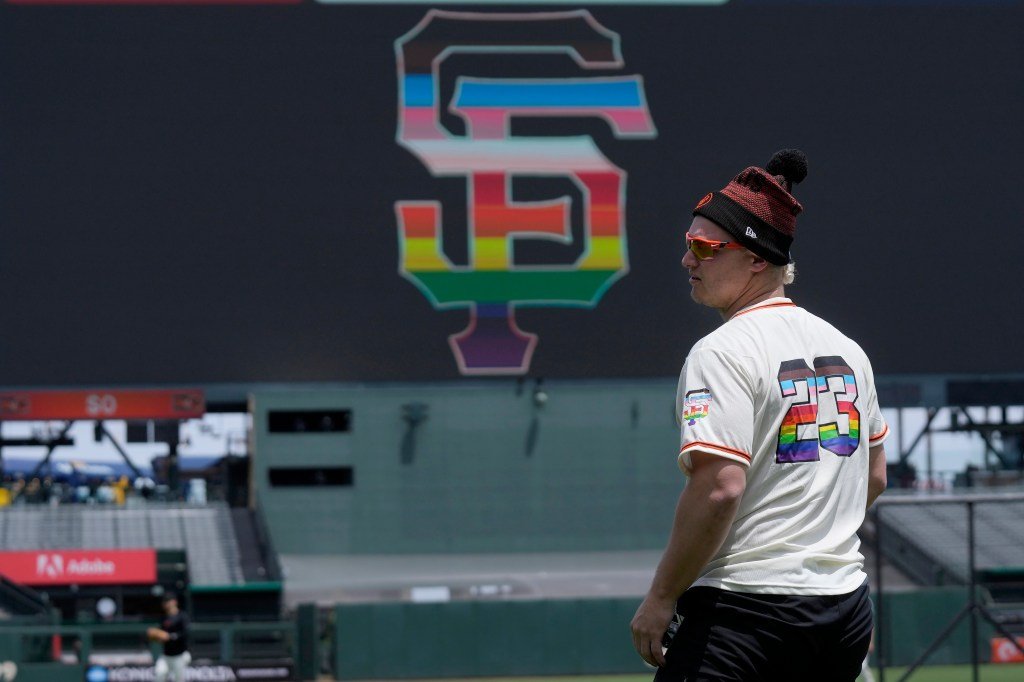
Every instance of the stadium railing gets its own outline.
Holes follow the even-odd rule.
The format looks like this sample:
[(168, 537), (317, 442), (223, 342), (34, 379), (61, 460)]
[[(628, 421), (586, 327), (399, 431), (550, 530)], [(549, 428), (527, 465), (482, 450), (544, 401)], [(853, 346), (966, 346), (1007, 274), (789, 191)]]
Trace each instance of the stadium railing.
[[(928, 494), (909, 496), (883, 496), (876, 502), (872, 512), (874, 521), (876, 558), (875, 598), (877, 631), (876, 656), (880, 672), (880, 682), (884, 682), (893, 638), (881, 563), (887, 551), (893, 551), (886, 535), (897, 529), (902, 540), (907, 541), (912, 533), (929, 528), (924, 541), (930, 545), (928, 554), (945, 563), (945, 568), (964, 585), (964, 603), (941, 630), (933, 632), (931, 641), (926, 645), (900, 679), (907, 679), (938, 650), (941, 645), (954, 634), (966, 618), (970, 629), (966, 647), (975, 680), (978, 680), (978, 666), (985, 649), (994, 649), (994, 640), (982, 645), (980, 627), (984, 625), (986, 636), (999, 636), (1024, 655), (1019, 632), (1013, 632), (1008, 625), (1013, 620), (998, 613), (999, 604), (991, 599), (993, 592), (983, 590), (983, 580), (999, 569), (1024, 569), (1024, 543), (1019, 542), (1024, 530), (1019, 527), (1019, 507), (1024, 504), (1024, 492), (972, 494)], [(960, 545), (961, 557), (951, 556), (950, 545)]]

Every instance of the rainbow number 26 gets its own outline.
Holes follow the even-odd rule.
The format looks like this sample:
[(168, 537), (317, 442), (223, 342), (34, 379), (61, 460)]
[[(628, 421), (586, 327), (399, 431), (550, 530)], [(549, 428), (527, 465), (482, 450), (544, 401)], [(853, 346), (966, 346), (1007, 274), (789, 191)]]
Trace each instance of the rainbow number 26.
[[(841, 456), (850, 456), (858, 447), (860, 440), (860, 414), (855, 405), (858, 394), (854, 372), (841, 356), (822, 356), (813, 359), (813, 369), (809, 367), (804, 359), (786, 360), (779, 365), (778, 378), (782, 396), (796, 399), (787, 412), (780, 428), (776, 460), (780, 463), (810, 462), (819, 460), (819, 447)], [(819, 423), (819, 400), (822, 395), (831, 393), (834, 397), (837, 414), (836, 421)]]

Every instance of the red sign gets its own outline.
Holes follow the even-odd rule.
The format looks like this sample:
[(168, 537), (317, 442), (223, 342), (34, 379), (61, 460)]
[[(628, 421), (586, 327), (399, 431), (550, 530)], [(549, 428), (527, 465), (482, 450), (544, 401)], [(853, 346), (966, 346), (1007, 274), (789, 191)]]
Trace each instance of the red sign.
[(156, 582), (156, 551), (151, 549), (138, 550), (49, 550), (0, 552), (0, 573), (12, 581), (32, 586), (66, 585), (131, 584), (151, 584)]
[(282, 5), (299, 4), (304, 0), (7, 0), (8, 4), (23, 5)]
[(187, 419), (201, 417), (205, 412), (204, 392), (197, 389), (176, 389), (172, 390), (103, 390), (81, 391), (24, 391), (0, 393), (0, 420), (64, 420), (87, 419)]
[[(991, 661), (994, 663), (1017, 663), (1024, 662), (1024, 653), (1007, 638), (998, 637), (991, 640), (991, 650), (992, 654)], [(1024, 637), (1019, 637), (1015, 640), (1020, 647), (1024, 647)]]

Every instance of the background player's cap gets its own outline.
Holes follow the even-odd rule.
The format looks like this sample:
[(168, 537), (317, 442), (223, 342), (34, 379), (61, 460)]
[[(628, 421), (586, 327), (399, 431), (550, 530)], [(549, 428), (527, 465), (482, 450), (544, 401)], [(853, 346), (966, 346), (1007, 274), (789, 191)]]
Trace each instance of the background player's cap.
[(791, 262), (789, 250), (795, 233), (796, 217), (804, 208), (792, 195), (792, 186), (802, 181), (807, 176), (807, 157), (801, 150), (785, 149), (775, 153), (764, 168), (747, 167), (721, 190), (707, 194), (695, 207), (693, 214), (703, 216), (719, 225), (748, 249), (773, 264), (782, 265)]

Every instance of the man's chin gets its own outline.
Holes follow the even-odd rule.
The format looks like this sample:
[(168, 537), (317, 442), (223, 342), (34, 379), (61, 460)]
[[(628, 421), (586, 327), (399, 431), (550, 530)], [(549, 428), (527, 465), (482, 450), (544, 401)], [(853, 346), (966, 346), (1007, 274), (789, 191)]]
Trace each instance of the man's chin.
[(717, 308), (707, 297), (705, 292), (703, 292), (698, 284), (693, 286), (690, 293), (691, 299), (697, 304), (708, 307)]

